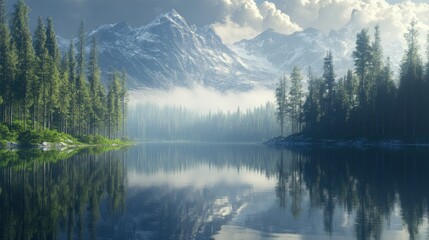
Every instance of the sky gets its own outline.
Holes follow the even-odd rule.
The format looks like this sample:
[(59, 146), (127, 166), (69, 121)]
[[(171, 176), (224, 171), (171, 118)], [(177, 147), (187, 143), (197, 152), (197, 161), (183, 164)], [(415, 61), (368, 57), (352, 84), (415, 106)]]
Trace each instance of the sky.
[[(25, 0), (31, 9), (30, 18), (33, 29), (39, 15), (45, 18), (49, 16), (53, 17), (57, 34), (63, 37), (68, 38), (75, 36), (81, 19), (85, 22), (87, 29), (91, 30), (100, 25), (125, 21), (134, 27), (142, 26), (148, 23), (161, 13), (167, 12), (174, 9), (178, 12), (191, 24), (199, 26), (212, 25), (225, 43), (229, 44), (239, 40), (252, 38), (266, 29), (271, 28), (279, 32), (289, 34), (310, 27), (314, 27), (327, 33), (332, 29), (340, 29), (347, 24), (356, 28), (370, 27), (380, 24), (382, 30), (386, 32), (385, 37), (390, 38), (397, 36), (399, 32), (405, 32), (411, 19), (417, 19), (419, 29), (426, 33), (429, 29), (429, 0), (409, 0), (405, 1), (397, 0)], [(8, 0), (8, 4), (11, 10), (17, 0)]]

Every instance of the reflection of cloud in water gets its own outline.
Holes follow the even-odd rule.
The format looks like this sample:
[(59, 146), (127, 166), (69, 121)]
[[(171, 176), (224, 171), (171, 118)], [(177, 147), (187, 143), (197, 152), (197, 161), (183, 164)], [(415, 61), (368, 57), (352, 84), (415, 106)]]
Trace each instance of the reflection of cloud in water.
[(243, 169), (238, 170), (235, 168), (230, 167), (220, 168), (215, 168), (204, 164), (205, 165), (195, 166), (194, 168), (178, 172), (159, 171), (152, 174), (146, 174), (138, 173), (135, 171), (130, 171), (128, 174), (128, 186), (132, 188), (135, 187), (161, 186), (165, 185), (177, 188), (190, 186), (196, 188), (212, 187), (219, 184), (233, 186), (249, 186), (255, 191), (259, 191), (272, 190), (272, 186), (274, 185), (276, 180), (273, 178), (269, 179), (265, 176), (253, 170)]

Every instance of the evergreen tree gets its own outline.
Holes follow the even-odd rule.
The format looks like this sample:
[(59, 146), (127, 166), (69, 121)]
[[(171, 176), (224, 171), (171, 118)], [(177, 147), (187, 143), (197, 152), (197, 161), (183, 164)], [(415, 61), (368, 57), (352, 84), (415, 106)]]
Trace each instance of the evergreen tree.
[(122, 109), (121, 114), (122, 112), (122, 120), (121, 118), (122, 126), (122, 136), (123, 138), (126, 137), (125, 126), (125, 120), (127, 113), (128, 100), (127, 85), (127, 74), (124, 69), (121, 73), (120, 78), (120, 86), (121, 90), (119, 96), (121, 100)]
[(28, 22), (29, 7), (22, 0), (18, 0), (18, 3), (16, 4), (12, 19), (12, 39), (16, 47), (17, 57), (17, 69), (18, 69), (14, 88), (19, 108), (18, 116), (24, 121), (24, 128), (26, 129), (27, 112), (32, 103), (31, 92), (32, 81), (35, 81), (34, 70), (35, 58), (31, 35)]
[(330, 50), (324, 59), (323, 73), (323, 77), (325, 85), (324, 99), (322, 107), (323, 107), (322, 112), (324, 115), (324, 122), (327, 124), (328, 130), (332, 134), (334, 129), (335, 115), (335, 110), (334, 106), (335, 98), (335, 76), (333, 60), (332, 52)]
[(78, 110), (77, 113), (77, 119), (79, 123), (78, 130), (77, 134), (79, 135), (84, 133), (88, 133), (89, 129), (88, 124), (89, 126), (89, 117), (92, 113), (91, 114), (92, 109), (90, 104), (90, 100), (89, 91), (85, 75), (85, 37), (84, 24), (82, 21), (79, 29), (78, 36), (77, 66), (76, 92), (76, 96), (77, 102), (76, 100)]
[(410, 25), (408, 32), (404, 35), (407, 43), (407, 48), (403, 57), (400, 69), (400, 81), (398, 101), (400, 105), (403, 133), (404, 136), (410, 135), (415, 136), (422, 124), (427, 124), (421, 121), (423, 116), (418, 106), (421, 106), (422, 102), (422, 92), (421, 92), (423, 85), (423, 68), (421, 58), (419, 54), (418, 36), (418, 32), (416, 28), (416, 23), (414, 20)]
[(286, 93), (287, 89), (287, 81), (286, 77), (284, 77), (280, 79), (275, 91), (275, 95), (276, 99), (277, 107), (276, 115), (281, 127), (281, 136), (284, 136), (284, 127), (287, 115), (288, 98)]
[(289, 92), (288, 110), (291, 121), (292, 133), (296, 133), (300, 131), (301, 131), (301, 121), (302, 115), (303, 99), (302, 84), (303, 78), (301, 74), (301, 70), (297, 67), (295, 65), (292, 72), (290, 77), (291, 81), (291, 86)]
[(38, 20), (38, 24), (35, 32), (34, 39), (34, 48), (36, 56), (36, 64), (35, 73), (36, 77), (33, 81), (32, 87), (33, 105), (32, 110), (33, 114), (33, 129), (35, 129), (37, 122), (41, 121), (44, 130), (47, 126), (48, 98), (49, 79), (49, 75), (51, 64), (48, 51), (46, 47), (46, 30), (41, 16)]
[(116, 135), (116, 130), (118, 115), (118, 101), (119, 103), (118, 97), (119, 81), (117, 72), (115, 71), (116, 72), (110, 74), (109, 85), (108, 84), (107, 105), (107, 118), (106, 116), (107, 123), (106, 123), (108, 131), (108, 138), (111, 139)]
[(54, 114), (59, 111), (60, 105), (60, 96), (65, 97), (64, 95), (60, 95), (60, 88), (62, 83), (60, 77), (61, 79), (60, 69), (60, 52), (56, 40), (56, 36), (53, 24), (53, 20), (50, 16), (47, 20), (46, 39), (46, 47), (49, 54), (49, 62), (50, 64), (48, 76), (49, 81), (48, 84), (48, 119), (48, 127), (52, 129), (54, 122)]
[(48, 17), (47, 20), (46, 37), (46, 47), (48, 51), (51, 58), (57, 66), (59, 66), (61, 58), (60, 53), (57, 42), (56, 38), (56, 34), (54, 29), (54, 25), (52, 17)]
[(321, 79), (315, 78), (310, 68), (309, 70), (308, 77), (308, 94), (305, 101), (303, 108), (304, 113), (304, 119), (306, 130), (309, 134), (316, 135), (318, 131), (317, 127), (319, 126), (321, 114), (321, 103), (322, 97), (321, 97), (323, 93), (320, 90), (323, 88), (321, 87), (322, 83)]
[(372, 83), (368, 77), (369, 67), (370, 69), (372, 59), (372, 55), (370, 41), (368, 34), (368, 29), (362, 29), (360, 33), (357, 34), (356, 47), (355, 51), (353, 52), (353, 56), (355, 68), (355, 72), (359, 80), (358, 100), (359, 104), (359, 112), (361, 116), (361, 128), (362, 134), (366, 134), (367, 130), (367, 126), (369, 106), (369, 98), (370, 90), (372, 87)]
[(96, 41), (95, 36), (92, 40), (92, 42), (89, 59), (88, 70), (88, 79), (90, 86), (91, 105), (92, 107), (90, 123), (90, 131), (92, 134), (99, 133), (100, 129), (102, 126), (102, 121), (105, 114), (106, 109), (105, 102), (105, 90), (101, 83), (101, 78), (100, 69), (98, 63), (98, 55)]
[(375, 84), (373, 85), (373, 89), (371, 89), (371, 95), (374, 96), (374, 102), (371, 107), (370, 111), (372, 114), (370, 115), (374, 117), (372, 126), (375, 126), (375, 132), (378, 136), (383, 128), (384, 129), (383, 123), (382, 119), (385, 118), (386, 111), (387, 89), (388, 88), (386, 80), (383, 76), (383, 62), (382, 60), (383, 56), (381, 43), (380, 30), (378, 24), (375, 28), (374, 41), (371, 46), (371, 60), (370, 77)]
[(70, 81), (69, 75), (70, 71), (69, 56), (67, 52), (62, 59), (60, 77), (59, 99), (58, 104), (59, 123), (59, 127), (60, 131), (68, 133), (68, 126), (69, 122), (68, 121), (70, 116), (69, 115), (72, 110), (71, 108), (73, 92), (71, 91), (72, 87), (71, 88), (72, 83)]
[(15, 46), (12, 41), (10, 32), (8, 26), (6, 12), (6, 4), (5, 0), (0, 0), (0, 96), (2, 99), (1, 108), (2, 106), (1, 117), (0, 121), (6, 122), (10, 125), (12, 124), (13, 118), (14, 96), (15, 98), (14, 90), (16, 71), (17, 59)]
[(385, 93), (384, 100), (382, 104), (383, 112), (381, 122), (382, 122), (381, 126), (381, 130), (380, 134), (383, 136), (388, 135), (386, 136), (393, 136), (395, 126), (394, 119), (396, 119), (397, 108), (396, 110), (397, 102), (397, 90), (393, 78), (392, 70), (391, 69), (390, 58), (387, 58), (386, 64), (383, 70), (382, 80), (386, 86), (385, 89)]
[(70, 132), (74, 134), (78, 133), (77, 132), (77, 125), (78, 119), (77, 121), (78, 114), (79, 108), (78, 110), (77, 95), (77, 89), (76, 78), (77, 80), (76, 73), (77, 75), (76, 68), (76, 62), (74, 46), (73, 41), (71, 41), (70, 44), (68, 54), (68, 62), (67, 60), (68, 66), (68, 73), (67, 73), (69, 85), (68, 83), (69, 90), (68, 88), (70, 99), (70, 108), (69, 112), (70, 124)]

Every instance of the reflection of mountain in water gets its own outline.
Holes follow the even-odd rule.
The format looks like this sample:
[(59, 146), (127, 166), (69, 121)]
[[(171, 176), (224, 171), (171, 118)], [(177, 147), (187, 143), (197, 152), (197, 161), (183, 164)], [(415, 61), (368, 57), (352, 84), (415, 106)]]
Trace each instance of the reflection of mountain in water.
[[(392, 151), (380, 150), (357, 151), (336, 149), (280, 150), (249, 144), (188, 144), (145, 144), (134, 148), (97, 155), (82, 153), (65, 161), (44, 161), (39, 158), (29, 164), (14, 164), (0, 168), (0, 239), (41, 239), (45, 238), (74, 239), (205, 239), (213, 238), (230, 239), (245, 233), (251, 238), (280, 237), (324, 238), (389, 239), (393, 237), (408, 235), (411, 240), (426, 237), (428, 231), (429, 191), (425, 183), (429, 181), (427, 156), (428, 150), (409, 149)], [(24, 159), (15, 159), (12, 161), (27, 161)]]
[[(218, 179), (206, 183), (190, 182), (176, 185), (168, 180), (163, 179), (149, 186), (135, 184), (137, 180), (130, 180), (127, 204), (126, 216), (121, 217), (121, 221), (125, 221), (136, 227), (136, 237), (142, 237), (148, 239), (208, 239), (219, 231), (221, 227), (231, 221), (250, 200), (253, 186), (249, 184), (238, 182), (232, 183)], [(188, 173), (192, 174), (196, 171), (206, 171), (207, 167), (213, 171), (228, 171), (238, 173), (247, 169), (253, 172), (259, 172), (274, 176), (276, 161), (262, 161), (269, 156), (273, 157), (276, 151), (259, 145), (191, 144), (147, 144), (129, 151), (131, 157), (127, 163), (129, 171), (146, 176), (139, 180), (144, 181), (151, 178), (161, 172), (180, 178)]]

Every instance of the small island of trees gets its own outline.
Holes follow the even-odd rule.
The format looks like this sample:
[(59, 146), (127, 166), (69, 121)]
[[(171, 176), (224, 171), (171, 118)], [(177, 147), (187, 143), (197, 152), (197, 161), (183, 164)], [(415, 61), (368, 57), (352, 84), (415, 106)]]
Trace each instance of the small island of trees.
[(351, 139), (356, 138), (386, 139), (390, 138), (405, 139), (429, 139), (429, 43), (428, 41), (427, 60), (425, 65), (422, 60), (416, 27), (416, 21), (412, 21), (405, 36), (407, 46), (400, 66), (398, 81), (394, 80), (389, 58), (384, 60), (379, 26), (375, 26), (373, 39), (369, 36), (367, 28), (363, 29), (357, 34), (355, 50), (352, 55), (354, 62), (354, 71), (349, 70), (345, 76), (337, 78), (334, 69), (332, 52), (328, 52), (324, 60), (323, 73), (322, 77), (316, 77), (309, 68), (308, 75), (308, 93), (304, 96), (302, 85), (303, 77), (299, 68), (295, 67), (290, 76), (290, 87), (287, 86), (289, 82), (285, 76), (281, 79), (276, 89), (277, 115), (280, 125), (284, 124), (286, 120), (291, 120), (291, 133), (311, 137), (316, 139), (327, 138), (334, 139), (347, 138)]
[(126, 73), (114, 71), (109, 77), (107, 92), (101, 81), (101, 73), (98, 61), (98, 53), (96, 39), (92, 38), (88, 61), (85, 49), (87, 39), (82, 21), (78, 34), (77, 41), (71, 40), (68, 52), (61, 54), (58, 46), (52, 18), (46, 19), (46, 27), (43, 18), (39, 18), (33, 37), (30, 32), (28, 16), (30, 10), (23, 0), (18, 0), (9, 19), (6, 9), (6, 0), (0, 0), (0, 140), (14, 141), (18, 138), (23, 142), (36, 142), (40, 140), (40, 135), (62, 132), (85, 139), (89, 136), (102, 136), (112, 139), (124, 134), (124, 117), (127, 105)]

